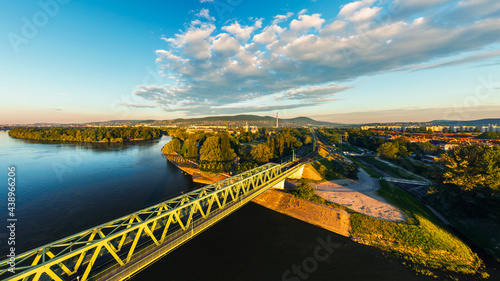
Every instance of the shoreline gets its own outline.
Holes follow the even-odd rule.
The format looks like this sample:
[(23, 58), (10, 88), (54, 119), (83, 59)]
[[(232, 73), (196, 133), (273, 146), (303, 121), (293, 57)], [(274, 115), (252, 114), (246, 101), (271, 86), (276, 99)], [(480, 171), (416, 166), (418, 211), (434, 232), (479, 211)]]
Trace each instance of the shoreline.
[(165, 158), (179, 169), (185, 173), (191, 175), (193, 182), (204, 184), (211, 184), (227, 178), (229, 176), (222, 174), (216, 175), (202, 172), (198, 167), (197, 163), (189, 160), (185, 160), (181, 155), (177, 154), (168, 154), (162, 153)]
[(112, 141), (114, 142), (108, 141), (81, 141), (61, 140), (41, 140), (30, 138), (23, 138), (13, 137), (9, 135), (9, 137), (16, 139), (23, 140), (37, 141), (44, 142), (52, 142), (71, 143), (107, 143), (112, 144), (119, 143), (123, 144), (124, 143), (130, 143), (146, 141), (154, 140), (158, 140), (162, 137), (147, 139), (134, 139), (124, 140), (120, 142), (118, 141)]

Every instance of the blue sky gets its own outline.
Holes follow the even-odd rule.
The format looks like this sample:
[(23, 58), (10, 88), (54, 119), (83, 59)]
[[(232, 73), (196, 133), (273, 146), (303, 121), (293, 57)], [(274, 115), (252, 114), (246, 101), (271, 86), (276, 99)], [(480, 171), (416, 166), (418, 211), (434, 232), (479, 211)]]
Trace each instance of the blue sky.
[(465, 120), (500, 117), (500, 0), (422, 0), (300, 1), (223, 0), (119, 1), (79, 1), (63, 0), (13, 1), (1, 0), (0, 7), (0, 123), (63, 122), (82, 122), (121, 119), (165, 119), (241, 113), (273, 116), (277, 112), (284, 117), (308, 116), (320, 120), (348, 123), (403, 121), (427, 121), (437, 119)]

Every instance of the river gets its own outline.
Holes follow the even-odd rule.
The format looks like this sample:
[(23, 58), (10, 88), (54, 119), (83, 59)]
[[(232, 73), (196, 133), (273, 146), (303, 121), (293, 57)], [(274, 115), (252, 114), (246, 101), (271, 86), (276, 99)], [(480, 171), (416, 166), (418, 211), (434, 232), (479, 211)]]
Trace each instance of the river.
[[(141, 209), (199, 186), (192, 183), (190, 176), (185, 175), (161, 155), (160, 148), (171, 139), (165, 136), (158, 140), (127, 144), (60, 143), (23, 140), (10, 138), (5, 131), (0, 131), (0, 182), (7, 183), (8, 167), (14, 166), (16, 170), (16, 252), (20, 253)], [(368, 280), (436, 280), (414, 274), (395, 257), (374, 248), (358, 244), (344, 237), (250, 203), (241, 209), (151, 266), (132, 279), (137, 280)], [(0, 219), (3, 225), (0, 232), (1, 257), (7, 256), (7, 189), (3, 188), (0, 194)], [(320, 251), (321, 255), (315, 255), (315, 249), (328, 242), (334, 246), (327, 250), (324, 246)]]

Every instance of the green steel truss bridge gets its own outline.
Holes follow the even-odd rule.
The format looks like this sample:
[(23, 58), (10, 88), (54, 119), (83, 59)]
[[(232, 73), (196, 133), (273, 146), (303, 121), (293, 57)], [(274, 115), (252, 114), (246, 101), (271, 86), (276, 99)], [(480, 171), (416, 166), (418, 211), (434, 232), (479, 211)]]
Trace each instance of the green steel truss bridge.
[(270, 163), (182, 195), (117, 219), (16, 256), (15, 261), (15, 273), (9, 272), (12, 261), (8, 259), (0, 262), (0, 279), (13, 281), (64, 280), (123, 280), (181, 245), (241, 207), (271, 187), (282, 186), (286, 178), (301, 177), (303, 165), (291, 167), (287, 164), (278, 164)]

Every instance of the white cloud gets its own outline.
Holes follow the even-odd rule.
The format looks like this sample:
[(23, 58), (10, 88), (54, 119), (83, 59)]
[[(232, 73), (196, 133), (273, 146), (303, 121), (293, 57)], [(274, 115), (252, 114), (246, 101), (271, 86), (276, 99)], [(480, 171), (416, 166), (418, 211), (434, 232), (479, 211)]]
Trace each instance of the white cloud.
[(262, 19), (258, 19), (253, 26), (242, 26), (237, 22), (227, 26), (223, 26), (222, 29), (230, 33), (236, 37), (237, 38), (244, 41), (245, 42), (249, 39), (252, 33), (257, 29), (261, 28), (262, 24)]
[(204, 8), (205, 9), (201, 9), (199, 13), (195, 15), (197, 16), (205, 19), (211, 21), (215, 21), (215, 18), (209, 15), (209, 10)]
[(343, 6), (339, 13), (339, 17), (340, 16), (348, 18), (352, 16), (361, 9), (366, 7), (369, 6), (375, 2), (375, 0), (360, 0), (362, 1), (357, 1), (349, 3)]
[(326, 20), (322, 19), (320, 14), (316, 14), (310, 15), (300, 14), (298, 18), (298, 20), (292, 20), (290, 24), (290, 31), (295, 33), (296, 32), (301, 33), (308, 30), (308, 29), (313, 28), (317, 30), (319, 30), (325, 21)]
[(323, 32), (321, 33), (327, 34), (338, 33), (345, 29), (348, 24), (347, 22), (340, 20), (336, 20), (331, 23), (326, 25), (321, 31)]
[(355, 12), (352, 16), (348, 17), (348, 19), (354, 22), (358, 22), (367, 21), (374, 19), (379, 13), (381, 9), (380, 7), (375, 7), (371, 8), (369, 7), (365, 7)]
[(121, 106), (129, 107), (134, 108), (155, 108), (159, 106), (157, 105), (148, 105), (140, 104), (124, 103), (120, 103)]
[(287, 12), (286, 15), (276, 15), (274, 18), (273, 25), (275, 25), (282, 22), (286, 21), (289, 18), (295, 14), (292, 12)]
[(263, 32), (257, 34), (253, 37), (253, 41), (257, 43), (264, 44), (268, 44), (274, 42), (277, 38), (284, 30), (285, 29), (277, 25), (271, 25), (264, 28)]
[(200, 0), (200, 3), (212, 3), (215, 1), (213, 0)]
[(226, 33), (221, 33), (215, 37), (215, 39), (212, 43), (212, 47), (215, 52), (216, 55), (227, 57), (231, 57), (235, 55), (239, 52), (242, 47), (237, 40)]
[[(428, 67), (440, 67), (451, 64), (471, 62), (493, 56), (497, 52), (483, 51), (485, 47), (500, 42), (500, 16), (493, 13), (484, 14), (477, 4), (472, 9), (481, 17), (463, 17), (461, 13), (464, 5), (472, 5), (468, 1), (449, 3), (437, 0), (431, 0), (436, 5), (453, 5), (447, 9), (434, 10), (430, 3), (419, 11), (419, 17), (402, 13), (387, 21), (375, 20), (387, 7), (377, 7), (375, 0), (361, 0), (344, 5), (336, 18), (326, 18), (320, 14), (309, 14), (305, 11), (276, 16), (267, 22), (261, 19), (248, 22), (237, 20), (223, 26), (218, 30), (207, 16), (191, 22), (188, 27), (171, 38), (163, 38), (168, 44), (165, 49), (156, 51), (158, 63), (164, 74), (176, 78), (172, 85), (153, 86), (149, 85), (139, 85), (135, 94), (166, 110), (188, 111), (192, 114), (247, 112), (280, 108), (292, 108), (315, 105), (336, 100), (335, 94), (349, 90), (351, 86), (345, 86), (344, 82), (363, 76), (397, 70), (413, 70)], [(452, 55), (459, 58), (456, 62), (442, 63), (429, 66), (429, 62), (434, 62)], [(460, 56), (472, 52), (478, 53), (460, 61)], [(478, 0), (488, 3), (492, 0)]]
[(166, 42), (172, 43), (173, 47), (178, 49), (182, 49), (181, 54), (188, 57), (192, 57), (198, 59), (206, 59), (211, 56), (210, 47), (209, 43), (211, 35), (215, 30), (215, 26), (211, 23), (205, 23), (193, 22), (192, 24), (186, 32), (179, 34), (177, 34), (175, 38), (163, 38)]

